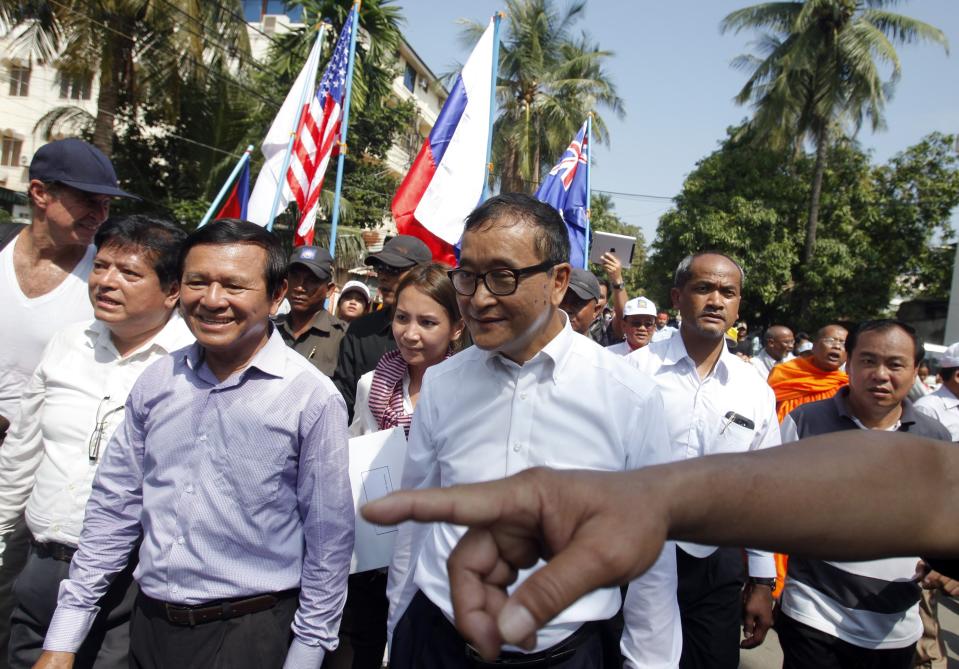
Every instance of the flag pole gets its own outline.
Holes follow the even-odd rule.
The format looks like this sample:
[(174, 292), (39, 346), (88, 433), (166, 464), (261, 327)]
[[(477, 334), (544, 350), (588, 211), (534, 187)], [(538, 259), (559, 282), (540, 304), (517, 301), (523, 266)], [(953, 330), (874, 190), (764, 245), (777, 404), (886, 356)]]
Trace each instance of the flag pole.
[[(315, 78), (309, 87), (305, 85), (301, 91), (298, 110), (290, 135), (281, 170), (278, 175), (278, 181), (271, 209), (271, 213), (266, 226), (267, 230), (272, 231), (279, 203), (286, 181), (286, 177), (290, 162), (293, 147), (303, 114), (308, 91), (315, 93), (316, 82)], [(322, 43), (328, 23), (324, 21), (321, 25), (317, 37), (317, 42)]]
[(589, 256), (591, 205), (591, 165), (592, 143), (592, 126), (593, 112), (588, 112), (586, 139), (587, 149), (586, 192), (586, 229), (584, 255), (584, 269), (588, 270), (589, 260)]
[(335, 253), (345, 156), (348, 150), (347, 138), (355, 58), (356, 39), (359, 27), (359, 11), (363, 0), (355, 0), (353, 7), (354, 14), (351, 32), (347, 71), (342, 127), (340, 138), (338, 156), (331, 225), (329, 248), (330, 255), (335, 258)]
[(229, 188), (243, 168), (245, 164), (249, 162), (254, 147), (252, 144), (247, 146), (243, 154), (206, 212), (198, 226), (198, 228), (207, 224), (218, 209)]
[(501, 18), (505, 15), (501, 12), (496, 12), (493, 17), (494, 24), (491, 77), (490, 108), (486, 157), (488, 173), (485, 179), (481, 198), (481, 202), (486, 200), (488, 195), (490, 178), (493, 172), (492, 152), (493, 127), (495, 118), (496, 100), (496, 91), (498, 75), (498, 55), (500, 39), (499, 34)]

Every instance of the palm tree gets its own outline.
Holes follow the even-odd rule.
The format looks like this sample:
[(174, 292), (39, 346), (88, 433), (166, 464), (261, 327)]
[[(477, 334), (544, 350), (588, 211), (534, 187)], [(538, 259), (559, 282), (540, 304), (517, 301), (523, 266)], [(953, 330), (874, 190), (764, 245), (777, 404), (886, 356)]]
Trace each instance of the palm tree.
[[(733, 60), (734, 67), (753, 70), (748, 80), (735, 99), (741, 105), (753, 101), (755, 115), (744, 130), (773, 147), (790, 146), (798, 152), (805, 140), (812, 141), (816, 153), (802, 261), (805, 268), (814, 257), (822, 182), (830, 140), (849, 128), (857, 132), (867, 116), (873, 131), (883, 128), (883, 108), (901, 74), (901, 65), (894, 45), (926, 40), (941, 44), (948, 49), (945, 35), (932, 25), (883, 9), (897, 0), (806, 0), (802, 2), (771, 2), (740, 9), (725, 16), (720, 30), (738, 32), (745, 29), (767, 30), (757, 42), (761, 57), (746, 55)], [(892, 68), (888, 81), (882, 80), (879, 64)]]
[[(539, 185), (541, 172), (562, 154), (590, 111), (594, 112), (593, 139), (608, 144), (608, 130), (599, 108), (608, 109), (619, 117), (624, 116), (623, 103), (602, 65), (613, 52), (602, 50), (586, 34), (573, 35), (573, 26), (584, 14), (585, 2), (575, 2), (560, 13), (552, 0), (506, 0), (506, 20), (501, 39), (497, 91), (500, 112), (494, 124), (493, 161), (497, 168), (501, 191), (533, 191)], [(467, 41), (475, 42), (486, 26), (469, 22), (464, 36)]]
[(9, 2), (5, 0), (0, 5), (0, 28), (18, 33), (13, 47), (29, 56), (58, 64), (62, 76), (99, 77), (96, 118), (88, 119), (74, 108), (60, 108), (44, 119), (48, 125), (69, 118), (92, 128), (93, 143), (108, 155), (112, 153), (115, 120), (119, 109), (127, 105), (135, 112), (139, 100), (162, 101), (171, 121), (179, 107), (179, 93), (185, 83), (207, 78), (213, 70), (224, 76), (229, 69), (241, 66), (249, 53), (249, 44), (238, 0), (204, 3), (187, 0), (40, 0), (36, 2)]

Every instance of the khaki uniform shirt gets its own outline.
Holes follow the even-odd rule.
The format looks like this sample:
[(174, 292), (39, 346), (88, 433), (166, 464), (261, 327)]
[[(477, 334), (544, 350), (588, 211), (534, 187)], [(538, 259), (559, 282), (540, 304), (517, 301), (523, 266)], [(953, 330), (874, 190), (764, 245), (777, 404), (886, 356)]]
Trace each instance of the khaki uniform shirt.
[(320, 371), (328, 377), (332, 377), (336, 367), (340, 343), (346, 332), (347, 324), (324, 310), (320, 310), (314, 317), (310, 327), (298, 338), (294, 337), (290, 320), (290, 314), (285, 314), (276, 320), (276, 326), (286, 344), (306, 358)]

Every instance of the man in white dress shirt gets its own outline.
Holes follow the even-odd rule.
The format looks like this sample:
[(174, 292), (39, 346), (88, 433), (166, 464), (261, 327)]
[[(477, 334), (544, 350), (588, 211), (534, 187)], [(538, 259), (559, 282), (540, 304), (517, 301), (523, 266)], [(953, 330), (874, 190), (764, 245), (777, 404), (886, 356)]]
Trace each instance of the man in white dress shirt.
[[(626, 360), (654, 378), (664, 396), (672, 460), (680, 460), (718, 453), (734, 453), (770, 447), (781, 443), (773, 392), (746, 362), (727, 350), (723, 335), (738, 317), (744, 273), (736, 262), (722, 253), (708, 252), (689, 255), (677, 266), (671, 296), (683, 319), (678, 335), (652, 344), (628, 356)], [(776, 572), (772, 554), (749, 550), (746, 587), (741, 549), (682, 543), (677, 545), (678, 592), (683, 628), (682, 668), (722, 669), (739, 667), (739, 620), (745, 636), (741, 648), (760, 646), (772, 622), (772, 594)]]
[[(88, 283), (96, 320), (74, 323), (53, 336), (24, 392), (22, 403), (0, 455), (0, 543), (26, 510), (26, 521), (33, 543), (26, 565), (14, 587), (17, 603), (11, 621), (10, 666), (16, 669), (31, 667), (41, 654), (44, 635), (56, 605), (59, 582), (67, 577), (82, 525), (85, 507), (101, 453), (121, 419), (127, 394), (142, 371), (159, 358), (190, 343), (193, 338), (180, 317), (173, 314), (179, 294), (176, 267), (179, 248), (186, 233), (169, 222), (139, 216), (111, 220), (99, 229), (95, 239), (97, 249)], [(135, 591), (130, 568), (116, 580), (105, 599), (91, 635), (78, 654), (77, 666), (127, 667), (128, 625)]]
[[(427, 370), (411, 430), (403, 476), (403, 488), (444, 486), (497, 479), (536, 466), (621, 472), (664, 461), (669, 456), (662, 398), (653, 382), (572, 329), (559, 307), (570, 277), (568, 234), (555, 209), (523, 194), (503, 194), (486, 201), (467, 218), (459, 268), (450, 272), (462, 314), (476, 345)], [(610, 621), (623, 603), (618, 587), (606, 588), (585, 596), (552, 620), (531, 644), (506, 648), (498, 661), (527, 667), (596, 668), (620, 666), (622, 653), (629, 667), (675, 667), (682, 647), (676, 598), (675, 550), (669, 547), (648, 573), (630, 584), (623, 611), (625, 626), (621, 636)], [(446, 559), (466, 528), (445, 524), (412, 526), (402, 525), (390, 571), (391, 668), (422, 669), (491, 666), (455, 631)], [(514, 575), (520, 584), (533, 570), (525, 569)]]
[(939, 388), (933, 392), (918, 399), (915, 403), (916, 410), (932, 417), (939, 421), (950, 433), (953, 441), (959, 441), (959, 343), (954, 343), (947, 348), (944, 354), (939, 360), (940, 372), (943, 382)]
[(794, 335), (791, 329), (783, 325), (773, 325), (767, 329), (764, 335), (764, 348), (749, 361), (765, 380), (774, 366), (782, 362), (786, 362), (793, 359), (792, 349), (795, 343)]

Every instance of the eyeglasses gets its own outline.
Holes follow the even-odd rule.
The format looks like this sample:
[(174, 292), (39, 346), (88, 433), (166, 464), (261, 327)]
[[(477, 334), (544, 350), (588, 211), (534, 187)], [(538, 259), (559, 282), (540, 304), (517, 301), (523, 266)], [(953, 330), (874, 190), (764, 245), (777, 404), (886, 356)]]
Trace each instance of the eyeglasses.
[(474, 295), (479, 281), (482, 280), (486, 288), (492, 295), (505, 296), (515, 293), (518, 287), (519, 279), (523, 276), (547, 271), (556, 265), (551, 261), (547, 260), (536, 265), (518, 269), (504, 268), (493, 269), (483, 273), (476, 273), (461, 269), (449, 270), (448, 275), (457, 293), (464, 296), (470, 296)]
[(843, 346), (846, 340), (832, 337), (824, 337), (818, 341), (820, 341), (827, 346), (835, 346), (833, 345)]
[(108, 424), (108, 419), (114, 414), (124, 410), (124, 404), (110, 408), (109, 407), (110, 396), (106, 396), (101, 401), (98, 407), (96, 415), (96, 423), (88, 444), (88, 455), (90, 464), (95, 463), (99, 460), (100, 449), (106, 433)]
[(408, 268), (399, 268), (381, 263), (377, 263), (372, 266), (374, 270), (377, 274), (382, 275), (397, 276), (407, 271)]

